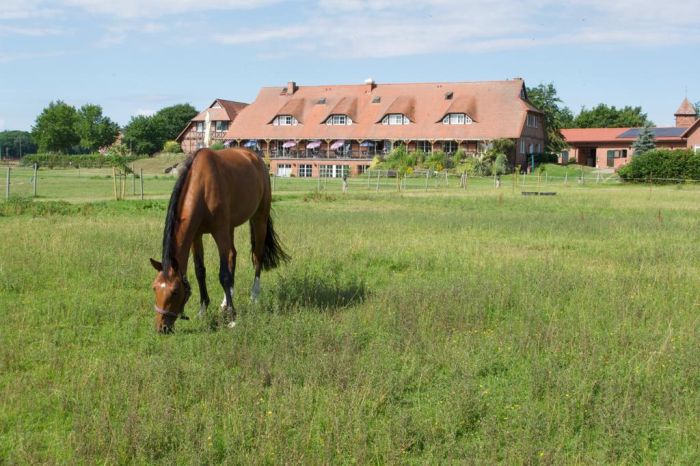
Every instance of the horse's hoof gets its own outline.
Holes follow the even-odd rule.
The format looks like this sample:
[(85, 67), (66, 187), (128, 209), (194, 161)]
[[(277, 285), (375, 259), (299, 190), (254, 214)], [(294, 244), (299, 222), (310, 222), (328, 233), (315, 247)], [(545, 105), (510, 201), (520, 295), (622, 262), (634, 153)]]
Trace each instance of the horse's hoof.
[(227, 324), (227, 327), (231, 329), (235, 328), (236, 324), (236, 322), (234, 321), (232, 321)]

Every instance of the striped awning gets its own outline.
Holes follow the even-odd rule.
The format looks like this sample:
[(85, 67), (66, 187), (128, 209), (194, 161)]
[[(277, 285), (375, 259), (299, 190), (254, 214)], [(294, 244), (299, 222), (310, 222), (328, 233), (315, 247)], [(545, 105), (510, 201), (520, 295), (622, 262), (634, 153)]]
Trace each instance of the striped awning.
[(321, 146), (321, 141), (317, 140), (315, 141), (309, 142), (306, 147), (308, 149), (313, 149), (317, 148)]
[(330, 148), (331, 150), (335, 150), (341, 147), (345, 144), (345, 140), (337, 140), (332, 144)]
[(283, 148), (289, 148), (294, 147), (298, 144), (297, 143), (296, 141), (288, 141), (283, 144)]

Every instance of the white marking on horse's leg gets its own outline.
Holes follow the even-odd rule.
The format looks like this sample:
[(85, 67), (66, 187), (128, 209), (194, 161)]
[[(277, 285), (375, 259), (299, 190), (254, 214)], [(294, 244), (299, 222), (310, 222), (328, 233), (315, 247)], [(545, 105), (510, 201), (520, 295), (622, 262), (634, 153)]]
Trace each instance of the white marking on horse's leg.
[(236, 322), (234, 321), (232, 321), (227, 324), (227, 327), (232, 329), (235, 328), (236, 324)]
[[(225, 310), (227, 306), (225, 292), (222, 301), (221, 306), (220, 306), (222, 310)], [(233, 300), (233, 288), (231, 288), (230, 291), (231, 297), (232, 302)]]
[(255, 276), (251, 292), (251, 300), (255, 302), (257, 302), (261, 287), (260, 284), (260, 278)]
[(198, 317), (203, 317), (206, 311), (207, 307), (204, 303), (201, 303), (200, 308), (198, 312)]

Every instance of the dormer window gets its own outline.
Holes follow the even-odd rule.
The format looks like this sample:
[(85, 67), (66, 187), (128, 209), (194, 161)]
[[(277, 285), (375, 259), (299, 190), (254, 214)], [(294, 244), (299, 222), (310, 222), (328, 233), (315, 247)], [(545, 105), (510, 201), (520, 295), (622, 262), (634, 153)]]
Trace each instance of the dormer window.
[(273, 126), (294, 126), (298, 125), (298, 121), (294, 116), (290, 115), (278, 115), (272, 122)]
[(410, 120), (405, 115), (401, 114), (388, 114), (383, 117), (382, 122), (383, 125), (406, 125), (410, 124)]
[(473, 123), (473, 120), (467, 115), (463, 113), (449, 113), (443, 117), (442, 124), (460, 125), (469, 124)]
[(352, 125), (352, 120), (349, 116), (342, 114), (338, 115), (333, 115), (329, 116), (325, 123), (327, 124), (325, 125)]

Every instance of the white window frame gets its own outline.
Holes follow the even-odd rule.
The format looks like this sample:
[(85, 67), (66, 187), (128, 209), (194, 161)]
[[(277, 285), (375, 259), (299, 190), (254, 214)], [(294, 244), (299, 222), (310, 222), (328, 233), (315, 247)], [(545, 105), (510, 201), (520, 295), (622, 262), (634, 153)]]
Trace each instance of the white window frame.
[(223, 120), (219, 121), (215, 121), (215, 131), (218, 132), (224, 132), (228, 130), (228, 121), (224, 121)]
[(348, 115), (340, 114), (334, 114), (329, 116), (325, 123), (328, 125), (352, 125), (353, 123), (352, 119)]
[(273, 121), (273, 126), (294, 126), (298, 125), (298, 120), (294, 116), (290, 115), (278, 115)]
[(526, 144), (524, 139), (521, 139), (520, 142), (520, 153), (525, 154), (526, 154)]
[(443, 117), (442, 124), (459, 125), (471, 124), (473, 121), (469, 116), (463, 113), (448, 113)]
[(205, 126), (204, 122), (198, 121), (195, 125), (195, 132), (202, 133), (204, 132)]
[(539, 126), (539, 120), (535, 114), (528, 113), (527, 116), (527, 126), (529, 127), (538, 128)]
[(298, 177), (312, 177), (312, 165), (310, 164), (300, 164), (299, 167)]
[(278, 164), (277, 167), (277, 176), (280, 177), (290, 177), (292, 172), (292, 165), (290, 164)]
[(383, 125), (406, 125), (410, 124), (410, 120), (403, 114), (399, 113), (394, 113), (390, 114), (387, 114), (383, 117), (382, 122)]

